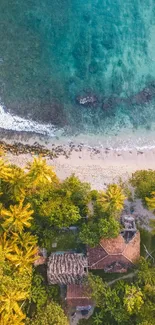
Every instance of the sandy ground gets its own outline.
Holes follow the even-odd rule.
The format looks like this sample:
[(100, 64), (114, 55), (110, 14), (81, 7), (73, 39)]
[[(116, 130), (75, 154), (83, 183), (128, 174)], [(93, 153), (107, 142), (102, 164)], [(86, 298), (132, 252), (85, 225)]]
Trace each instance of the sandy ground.
[[(118, 181), (120, 177), (124, 180), (127, 180), (136, 170), (147, 169), (155, 169), (154, 159), (155, 161), (155, 146), (146, 150), (147, 146), (140, 149), (136, 145), (136, 138), (134, 138), (135, 142), (135, 147), (133, 143), (133, 149), (123, 150), (119, 149), (119, 144), (116, 149), (112, 149), (108, 144), (100, 145), (96, 147), (87, 146), (73, 139), (72, 144), (74, 144), (73, 151), (70, 146), (71, 140), (65, 139), (49, 139), (45, 137), (27, 133), (25, 132), (21, 132), (5, 131), (3, 130), (0, 134), (1, 140), (11, 144), (22, 142), (24, 144), (32, 145), (37, 142), (38, 143), (45, 148), (52, 150), (54, 146), (59, 147), (63, 147), (67, 153), (67, 159), (64, 155), (60, 154), (58, 158), (51, 159), (47, 158), (48, 164), (54, 166), (57, 174), (60, 179), (64, 179), (73, 173), (74, 173), (83, 181), (89, 182), (93, 189), (103, 189), (107, 184)], [(24, 167), (32, 158), (31, 154), (22, 154), (15, 156), (10, 153), (6, 155), (11, 162), (20, 166)], [(127, 143), (128, 138), (123, 140)], [(116, 143), (116, 136), (115, 141)]]
[[(154, 163), (155, 157), (155, 149), (148, 149), (141, 151), (134, 149), (131, 151), (120, 151), (107, 149), (101, 149), (98, 153), (94, 153), (94, 150), (90, 148), (82, 148), (81, 152), (77, 151), (73, 151), (68, 159), (63, 155), (61, 155), (57, 158), (51, 159), (47, 158), (47, 164), (54, 166), (56, 172), (59, 178), (63, 180), (64, 179), (73, 173), (79, 177), (81, 181), (89, 182), (93, 189), (103, 189), (107, 184), (118, 181), (120, 177), (124, 180), (127, 180), (136, 170), (147, 169), (154, 169), (155, 165)], [(17, 156), (7, 152), (6, 157), (10, 162), (18, 165), (24, 167), (27, 163), (27, 162), (32, 160), (32, 154), (21, 154)]]

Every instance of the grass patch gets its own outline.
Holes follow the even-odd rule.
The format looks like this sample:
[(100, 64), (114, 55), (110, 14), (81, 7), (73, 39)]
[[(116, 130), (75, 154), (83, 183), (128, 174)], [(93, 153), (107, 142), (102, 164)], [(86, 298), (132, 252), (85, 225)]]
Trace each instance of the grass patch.
[(63, 230), (47, 230), (43, 237), (44, 239), (45, 240), (41, 241), (41, 247), (45, 247), (47, 249), (48, 253), (49, 254), (53, 252), (55, 252), (62, 251), (62, 252), (66, 251), (85, 252), (85, 246), (80, 242), (79, 237), (78, 231), (65, 230), (61, 231)]
[(146, 253), (144, 245), (145, 245), (150, 254), (155, 258), (155, 235), (153, 235), (148, 231), (144, 229), (140, 229), (141, 241), (141, 256), (142, 256), (146, 258)]

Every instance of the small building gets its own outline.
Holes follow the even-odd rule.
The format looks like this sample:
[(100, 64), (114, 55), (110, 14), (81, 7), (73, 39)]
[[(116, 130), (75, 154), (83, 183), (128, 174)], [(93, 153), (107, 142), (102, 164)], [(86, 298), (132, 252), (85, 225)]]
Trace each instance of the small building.
[[(106, 239), (102, 239), (97, 247), (92, 248), (88, 247), (87, 251), (88, 261), (88, 266), (90, 269), (94, 269), (98, 270), (102, 269), (106, 272), (110, 273), (114, 272), (120, 273), (127, 272), (128, 269), (134, 266), (134, 265), (140, 256), (140, 234), (138, 230), (131, 232), (128, 228), (126, 233), (125, 229), (118, 237), (114, 238)], [(132, 237), (131, 235), (132, 232)]]
[(87, 256), (86, 258), (83, 254), (71, 253), (65, 253), (59, 252), (61, 253), (56, 252), (58, 253), (52, 253), (49, 258), (48, 260), (47, 267), (47, 276), (49, 284), (67, 284), (65, 285), (72, 284), (77, 284), (81, 283), (82, 279), (87, 275), (88, 263)]
[(88, 265), (90, 269), (94, 269), (98, 270), (102, 269), (108, 273), (120, 273), (127, 272), (128, 269), (133, 267), (134, 265), (140, 257), (140, 235), (139, 231), (137, 231), (135, 223), (135, 219), (130, 215), (126, 215), (121, 217), (121, 223), (124, 228), (121, 232), (118, 237), (114, 238), (106, 239), (102, 239), (97, 247), (93, 248), (88, 247), (87, 251), (88, 261)]
[(47, 250), (45, 248), (41, 248), (39, 246), (37, 252), (35, 256), (36, 260), (34, 262), (34, 266), (37, 267), (37, 266), (46, 264), (47, 260)]
[(81, 284), (82, 285), (70, 284), (72, 285), (68, 285), (67, 288), (66, 301), (69, 308), (72, 307), (76, 308), (77, 311), (87, 310), (88, 312), (92, 307), (93, 303), (91, 298), (90, 297), (88, 288), (85, 285)]
[(66, 302), (69, 310), (74, 312), (75, 316), (79, 310), (83, 316), (92, 312), (94, 305), (91, 297), (91, 293), (86, 286), (84, 279), (87, 276), (88, 270), (103, 270), (108, 273), (116, 272), (117, 273), (121, 273), (125, 272), (130, 268), (132, 268), (140, 256), (140, 234), (136, 228), (134, 218), (131, 216), (122, 217), (121, 222), (124, 228), (116, 238), (102, 239), (97, 247), (92, 248), (87, 246), (87, 255), (69, 252), (56, 252), (51, 254), (47, 260), (47, 277), (49, 284), (55, 284), (64, 285), (66, 290)]

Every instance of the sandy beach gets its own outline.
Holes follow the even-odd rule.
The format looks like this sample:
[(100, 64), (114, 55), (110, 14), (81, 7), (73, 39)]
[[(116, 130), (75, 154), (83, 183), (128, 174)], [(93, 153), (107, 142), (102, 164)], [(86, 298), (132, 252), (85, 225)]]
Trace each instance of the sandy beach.
[[(22, 167), (26, 166), (27, 162), (32, 160), (34, 155), (36, 154), (36, 148), (39, 148), (39, 152), (43, 152), (48, 164), (54, 166), (56, 172), (59, 178), (63, 180), (74, 172), (82, 181), (89, 182), (93, 189), (101, 189), (105, 188), (107, 184), (118, 181), (121, 178), (126, 181), (136, 170), (147, 169), (155, 169), (154, 159), (155, 161), (155, 147), (149, 148), (139, 148), (137, 147), (123, 150), (117, 147), (113, 149), (109, 146), (102, 145), (94, 146), (85, 145), (84, 143), (76, 142), (76, 138), (72, 141), (68, 141), (56, 138), (52, 139), (32, 133), (7, 131), (0, 133), (2, 143), (12, 147), (6, 149), (6, 157), (11, 163), (16, 164)], [(14, 148), (14, 143), (16, 147), (13, 153), (11, 148)], [(26, 146), (23, 149), (22, 146)]]
[[(45, 157), (48, 164), (53, 166), (59, 178), (63, 180), (74, 172), (82, 181), (89, 182), (93, 189), (101, 189), (105, 188), (107, 184), (114, 182), (118, 182), (121, 176), (122, 180), (127, 180), (136, 170), (147, 169), (154, 169), (155, 149), (146, 149), (142, 151), (135, 149), (128, 151), (124, 151), (112, 150), (108, 148), (104, 149), (103, 147), (102, 149), (79, 147), (73, 146), (71, 151), (67, 146), (63, 149), (66, 153), (65, 155), (60, 151), (59, 155), (55, 158)], [(32, 160), (34, 155), (30, 154), (30, 153), (15, 155), (7, 151), (6, 157), (11, 163), (16, 164), (23, 167), (27, 164), (27, 162)]]

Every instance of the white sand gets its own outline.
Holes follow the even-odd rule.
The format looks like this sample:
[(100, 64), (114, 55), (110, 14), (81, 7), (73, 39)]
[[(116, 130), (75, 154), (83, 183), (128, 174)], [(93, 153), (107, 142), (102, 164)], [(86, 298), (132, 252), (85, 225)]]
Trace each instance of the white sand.
[[(103, 189), (110, 183), (114, 182), (118, 182), (120, 176), (125, 182), (136, 170), (147, 169), (154, 169), (155, 149), (149, 150), (144, 150), (142, 155), (137, 150), (127, 151), (115, 151), (109, 150), (109, 153), (106, 154), (104, 149), (98, 154), (93, 154), (87, 149), (82, 149), (82, 152), (72, 152), (71, 156), (67, 159), (62, 155), (52, 160), (52, 159), (47, 158), (47, 164), (54, 166), (56, 172), (59, 178), (62, 180), (69, 176), (73, 173), (80, 178), (81, 181), (89, 182), (93, 189), (99, 190)], [(155, 218), (152, 212), (144, 208), (142, 204), (141, 200), (136, 200), (132, 203), (127, 201), (125, 203), (126, 208), (130, 208), (131, 204), (134, 208), (134, 215), (137, 222), (145, 228), (150, 231), (149, 220)], [(31, 154), (20, 154), (18, 157), (9, 153), (5, 157), (12, 163), (22, 167), (26, 166), (27, 162), (32, 161), (33, 158)]]
[[(79, 177), (83, 181), (91, 183), (93, 189), (102, 189), (108, 184), (113, 182), (117, 182), (120, 177), (124, 180), (128, 179), (131, 174), (137, 170), (146, 169), (154, 169), (155, 149), (149, 149), (143, 150), (143, 154), (134, 149), (131, 151), (118, 151), (110, 150), (105, 152), (105, 149), (101, 149), (99, 154), (92, 153), (91, 149), (83, 148), (81, 152), (73, 151), (71, 155), (68, 159), (61, 155), (57, 158), (51, 159), (47, 158), (48, 164), (54, 166), (57, 174), (60, 179), (64, 179), (73, 173)], [(18, 165), (24, 167), (28, 161), (32, 160), (31, 154), (22, 154), (18, 156), (13, 155), (9, 153), (5, 156), (10, 162)]]

